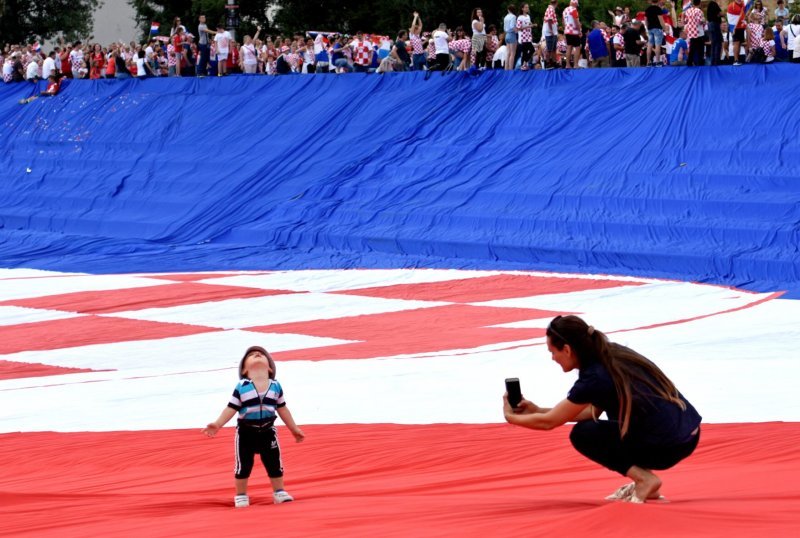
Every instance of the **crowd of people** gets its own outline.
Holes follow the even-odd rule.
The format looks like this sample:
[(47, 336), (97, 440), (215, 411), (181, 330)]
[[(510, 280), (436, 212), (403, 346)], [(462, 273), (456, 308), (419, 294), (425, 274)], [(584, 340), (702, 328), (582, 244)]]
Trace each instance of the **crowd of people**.
[(253, 36), (245, 35), (240, 43), (222, 24), (212, 29), (201, 14), (193, 33), (176, 17), (167, 35), (151, 35), (147, 42), (113, 43), (109, 45), (60, 42), (47, 53), (37, 44), (6, 45), (0, 53), (4, 82), (38, 81), (52, 76), (79, 79), (180, 76), (222, 76), (233, 73), (277, 75), (428, 70), (502, 69), (511, 70), (594, 67), (687, 66), (753, 63), (784, 61), (800, 62), (800, 40), (795, 48), (796, 37), (800, 35), (800, 15), (792, 16), (780, 0), (772, 14), (760, 0), (745, 4), (743, 0), (731, 0), (724, 8), (715, 0), (709, 1), (703, 12), (700, 0), (688, 0), (678, 12), (670, 0), (651, 0), (645, 11), (632, 14), (628, 6), (609, 11), (609, 21), (580, 21), (579, 0), (572, 0), (561, 10), (558, 0), (551, 0), (541, 19), (530, 13), (528, 4), (508, 5), (508, 13), (498, 25), (486, 22), (481, 8), (472, 10), (470, 26), (450, 28), (443, 22), (431, 32), (425, 32), (421, 14), (414, 12), (408, 29), (400, 29), (395, 39), (357, 32), (353, 36), (334, 32), (308, 32), (285, 36), (261, 36), (260, 26)]

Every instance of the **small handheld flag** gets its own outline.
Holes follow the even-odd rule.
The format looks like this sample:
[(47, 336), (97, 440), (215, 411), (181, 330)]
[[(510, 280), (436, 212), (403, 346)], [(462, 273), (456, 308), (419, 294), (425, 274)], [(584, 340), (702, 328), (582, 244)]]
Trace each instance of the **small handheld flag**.
[(160, 24), (157, 22), (152, 22), (151, 24), (150, 33), (151, 35), (158, 34)]

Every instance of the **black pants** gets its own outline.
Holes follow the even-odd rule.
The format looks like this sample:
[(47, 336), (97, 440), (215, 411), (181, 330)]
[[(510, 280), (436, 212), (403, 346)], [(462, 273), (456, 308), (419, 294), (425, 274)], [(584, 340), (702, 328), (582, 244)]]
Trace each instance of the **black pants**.
[(613, 471), (625, 476), (630, 468), (635, 465), (647, 469), (661, 470), (670, 468), (693, 453), (698, 443), (700, 435), (699, 431), (691, 440), (683, 444), (673, 446), (647, 445), (631, 442), (625, 439), (620, 439), (619, 424), (613, 421), (603, 420), (597, 421), (587, 420), (576, 423), (570, 434), (570, 440), (577, 451), (591, 460)]
[(522, 66), (528, 63), (532, 60), (534, 53), (534, 47), (533, 43), (529, 42), (524, 42), (526, 43), (522, 43), (520, 47), (522, 56)]
[(249, 478), (253, 468), (255, 453), (259, 454), (270, 478), (278, 478), (283, 476), (283, 471), (280, 450), (274, 426), (262, 428), (256, 428), (239, 425), (237, 429), (235, 444), (236, 452), (235, 479)]
[(429, 70), (445, 70), (449, 67), (450, 63), (450, 54), (444, 53), (438, 54), (437, 52), (435, 59), (435, 63)]
[(704, 55), (705, 41), (704, 37), (699, 37), (697, 38), (691, 38), (689, 45), (689, 54), (687, 62), (688, 66), (704, 66)]

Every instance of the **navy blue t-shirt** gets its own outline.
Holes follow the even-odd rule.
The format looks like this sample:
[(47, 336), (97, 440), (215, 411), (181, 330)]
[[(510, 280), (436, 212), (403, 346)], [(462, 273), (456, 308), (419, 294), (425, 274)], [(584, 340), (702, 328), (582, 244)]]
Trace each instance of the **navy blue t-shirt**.
[[(648, 386), (642, 384), (634, 387), (632, 407), (628, 431), (625, 439), (632, 442), (665, 446), (674, 446), (690, 440), (692, 432), (700, 425), (701, 417), (692, 405), (679, 393), (680, 398), (686, 403), (685, 411), (674, 403), (656, 396)], [(610, 421), (617, 421), (619, 417), (619, 402), (613, 381), (605, 366), (598, 362), (590, 364), (580, 369), (579, 377), (569, 392), (567, 399), (575, 404), (591, 404), (595, 407), (606, 412)]]
[(595, 28), (587, 35), (587, 39), (592, 58), (596, 60), (608, 56), (608, 48), (603, 34), (600, 29)]

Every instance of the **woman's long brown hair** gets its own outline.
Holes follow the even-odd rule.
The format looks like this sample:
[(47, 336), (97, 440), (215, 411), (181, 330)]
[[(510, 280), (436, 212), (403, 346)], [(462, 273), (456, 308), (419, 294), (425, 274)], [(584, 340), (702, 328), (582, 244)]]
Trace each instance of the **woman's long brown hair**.
[(624, 437), (629, 430), (634, 387), (645, 385), (658, 397), (676, 404), (682, 409), (686, 410), (686, 404), (680, 397), (677, 389), (668, 377), (649, 359), (629, 348), (609, 341), (606, 335), (590, 326), (583, 320), (575, 315), (555, 317), (549, 325), (546, 333), (555, 349), (561, 350), (568, 343), (578, 358), (579, 368), (597, 361), (604, 365), (612, 378), (620, 405), (618, 420), (620, 425), (620, 438)]

